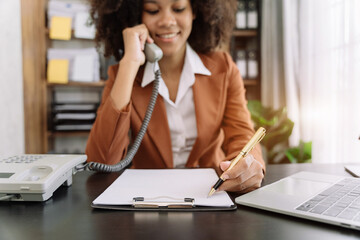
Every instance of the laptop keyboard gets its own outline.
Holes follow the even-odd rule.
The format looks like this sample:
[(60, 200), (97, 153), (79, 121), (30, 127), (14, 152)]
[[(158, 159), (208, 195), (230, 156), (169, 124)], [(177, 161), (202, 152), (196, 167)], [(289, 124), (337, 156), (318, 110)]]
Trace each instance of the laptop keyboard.
[(360, 222), (360, 179), (356, 178), (345, 178), (345, 179), (333, 185), (319, 194), (307, 201), (302, 204), (295, 209), (302, 211), (328, 216), (337, 217), (343, 219), (358, 221)]

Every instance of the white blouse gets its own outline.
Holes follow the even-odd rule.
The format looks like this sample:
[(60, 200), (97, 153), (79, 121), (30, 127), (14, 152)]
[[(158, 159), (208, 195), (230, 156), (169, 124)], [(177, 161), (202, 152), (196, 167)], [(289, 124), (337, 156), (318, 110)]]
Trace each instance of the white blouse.
[[(168, 123), (170, 129), (172, 152), (174, 164), (174, 168), (181, 168), (185, 166), (193, 146), (197, 137), (197, 133), (196, 118), (192, 87), (195, 81), (195, 74), (210, 75), (212, 74), (204, 65), (197, 53), (193, 50), (189, 44), (187, 44), (184, 64), (180, 79), (176, 100), (174, 103), (171, 99), (170, 101), (168, 88), (162, 78), (160, 78), (159, 93), (165, 101)], [(159, 68), (158, 63), (154, 67), (154, 63), (147, 62), (145, 68), (141, 86), (144, 87), (154, 80), (154, 70)]]

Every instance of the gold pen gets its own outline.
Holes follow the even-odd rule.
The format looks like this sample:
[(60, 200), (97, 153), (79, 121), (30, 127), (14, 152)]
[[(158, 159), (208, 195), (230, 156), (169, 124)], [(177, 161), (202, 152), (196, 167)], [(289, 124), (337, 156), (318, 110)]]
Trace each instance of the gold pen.
[[(232, 169), (241, 159), (245, 158), (248, 154), (255, 146), (258, 143), (262, 140), (265, 135), (266, 131), (266, 129), (262, 127), (260, 127), (249, 141), (243, 148), (239, 154), (233, 159), (230, 165), (227, 170), (223, 172), (225, 172)], [(208, 195), (208, 197), (212, 196), (213, 194), (220, 186), (226, 179), (223, 178), (223, 173), (215, 184), (210, 191)]]

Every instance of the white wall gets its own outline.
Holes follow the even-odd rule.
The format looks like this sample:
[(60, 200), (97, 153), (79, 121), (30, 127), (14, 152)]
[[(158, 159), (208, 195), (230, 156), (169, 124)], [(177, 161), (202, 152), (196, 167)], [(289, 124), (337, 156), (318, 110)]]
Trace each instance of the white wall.
[(19, 154), (24, 152), (24, 125), (23, 102), (23, 89), (22, 66), (21, 32), (21, 15), (20, 0), (0, 0), (0, 155)]

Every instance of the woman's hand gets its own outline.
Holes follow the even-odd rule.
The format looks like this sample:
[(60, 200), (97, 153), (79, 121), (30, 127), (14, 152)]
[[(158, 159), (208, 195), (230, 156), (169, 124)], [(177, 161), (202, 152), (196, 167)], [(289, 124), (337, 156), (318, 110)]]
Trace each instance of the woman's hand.
[(124, 51), (124, 56), (120, 61), (118, 70), (113, 88), (111, 90), (110, 96), (111, 96), (117, 109), (120, 110), (124, 108), (130, 101), (132, 91), (133, 87), (133, 83), (140, 66), (145, 63), (145, 55), (143, 51), (146, 42), (151, 43), (154, 41), (149, 35), (148, 30), (144, 24), (141, 24), (134, 27), (123, 29)]
[(153, 42), (153, 40), (150, 36), (148, 30), (145, 25), (146, 24), (141, 24), (134, 27), (124, 29), (122, 35), (123, 33), (124, 47), (124, 56), (122, 60), (127, 61), (139, 63), (139, 65), (143, 65), (145, 61), (144, 48), (146, 42), (151, 43)]
[(227, 171), (226, 170), (230, 165), (231, 161), (225, 161), (220, 163), (220, 169), (225, 172), (221, 175), (227, 180), (219, 187), (218, 191), (227, 191), (244, 193), (249, 192), (256, 189), (260, 187), (262, 180), (264, 177), (262, 166), (250, 153), (247, 157), (239, 161), (231, 170)]

